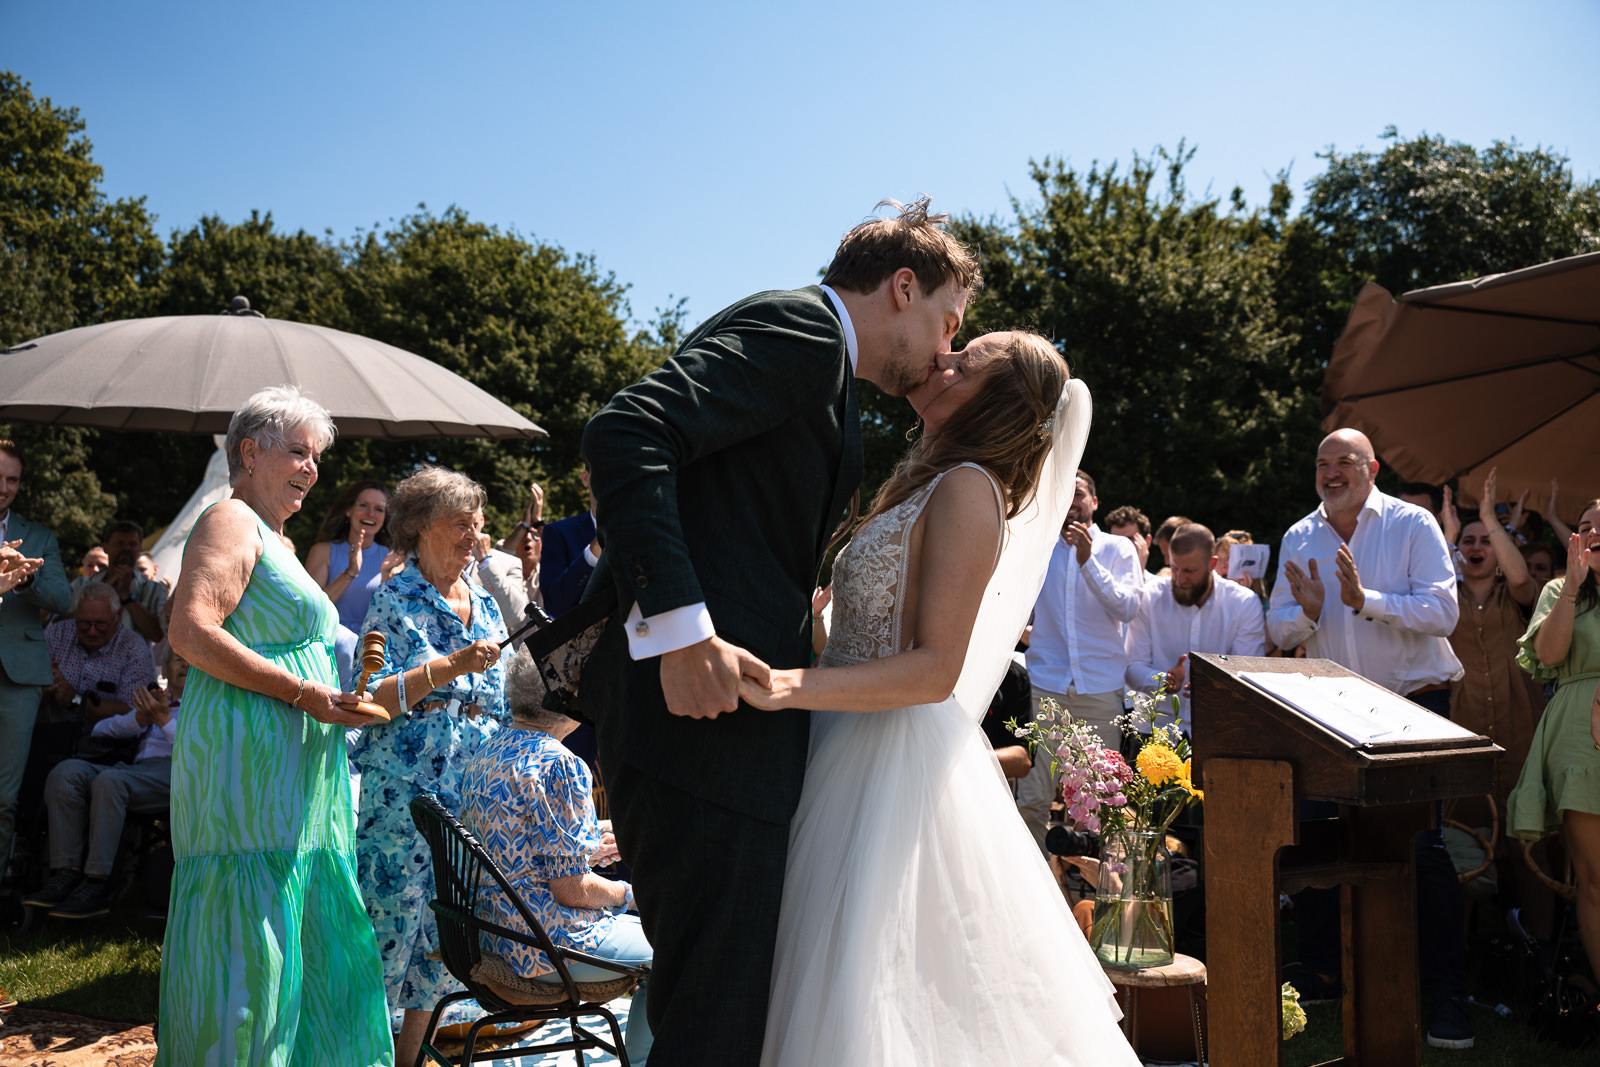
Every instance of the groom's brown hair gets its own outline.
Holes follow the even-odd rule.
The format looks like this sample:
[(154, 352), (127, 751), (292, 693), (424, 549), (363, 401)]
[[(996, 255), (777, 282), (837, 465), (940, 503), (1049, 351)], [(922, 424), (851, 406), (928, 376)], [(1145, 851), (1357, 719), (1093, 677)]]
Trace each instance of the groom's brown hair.
[(852, 228), (843, 238), (821, 283), (831, 287), (859, 293), (872, 293), (900, 268), (911, 268), (924, 295), (931, 295), (954, 278), (970, 295), (983, 286), (978, 258), (943, 228), (949, 217), (944, 214), (929, 214), (930, 197), (925, 196), (906, 206), (890, 198), (880, 202), (876, 208), (893, 207), (899, 212), (895, 218), (873, 218)]

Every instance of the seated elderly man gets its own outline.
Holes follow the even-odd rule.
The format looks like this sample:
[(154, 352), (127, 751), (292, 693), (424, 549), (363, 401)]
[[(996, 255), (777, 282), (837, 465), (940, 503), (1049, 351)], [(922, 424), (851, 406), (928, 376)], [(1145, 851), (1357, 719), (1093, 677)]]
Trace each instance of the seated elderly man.
[(1167, 692), (1181, 695), (1179, 712), (1187, 730), (1189, 686), (1187, 656), (1193, 652), (1254, 656), (1266, 655), (1265, 621), (1262, 603), (1248, 588), (1215, 575), (1216, 545), (1212, 532), (1201, 524), (1187, 523), (1174, 530), (1167, 552), (1171, 574), (1155, 579), (1129, 630), (1126, 684), (1134, 689), (1152, 693), (1164, 680)]
[(118, 593), (123, 623), (150, 643), (160, 642), (164, 634), (160, 618), (170, 593), (166, 584), (142, 573), (139, 567), (143, 534), (142, 527), (133, 521), (124, 520), (111, 523), (100, 542), (108, 561), (107, 569), (95, 574), (86, 574), (72, 582), (74, 594), (92, 580), (106, 583)]
[(122, 599), (116, 588), (104, 582), (92, 581), (74, 585), (73, 618), (56, 621), (46, 631), (46, 642), (52, 664), (53, 683), (47, 692), (59, 709), (77, 709), (80, 722), (89, 723), (134, 710), (134, 694), (155, 680), (148, 644), (121, 624)]
[(160, 690), (140, 689), (133, 692), (134, 709), (99, 720), (93, 727), (93, 737), (139, 741), (133, 762), (105, 766), (74, 758), (55, 765), (45, 783), (44, 800), (49, 822), (49, 852), (52, 875), (41, 889), (24, 900), (25, 905), (50, 908), (52, 917), (89, 918), (107, 914), (110, 906), (109, 882), (127, 814), (165, 811), (169, 802), (172, 754), (178, 708), (189, 666), (178, 654), (169, 652), (164, 667), (168, 688)]
[[(530, 656), (514, 656), (507, 665), (506, 697), (513, 719), (478, 751), (464, 773), (462, 794), (467, 800), (463, 818), (556, 944), (633, 966), (648, 966), (654, 957), (636, 914), (618, 914), (612, 911), (632, 904), (632, 886), (593, 874), (591, 866), (615, 858), (616, 848), (608, 827), (597, 822), (588, 767), (560, 743), (577, 725), (574, 720), (542, 708), (544, 688)], [(500, 956), (518, 975), (531, 978), (554, 974), (554, 968), (536, 948), (502, 938), (485, 937), (484, 953)], [(630, 1063), (643, 1066), (653, 1039), (646, 1018), (646, 982), (635, 993), (624, 1038)], [(485, 886), (481, 918), (512, 929), (527, 928), (518, 913), (495, 886)], [(593, 965), (573, 964), (568, 968), (575, 982), (596, 982), (618, 976)]]

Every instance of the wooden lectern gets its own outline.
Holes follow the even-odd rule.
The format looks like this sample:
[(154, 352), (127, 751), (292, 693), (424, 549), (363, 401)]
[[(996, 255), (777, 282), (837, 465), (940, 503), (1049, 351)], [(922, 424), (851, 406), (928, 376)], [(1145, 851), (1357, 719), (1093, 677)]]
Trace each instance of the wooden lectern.
[[(1416, 835), (1435, 825), (1435, 800), (1491, 792), (1498, 747), (1482, 736), (1427, 740), (1384, 740), (1360, 744), (1239, 676), (1244, 672), (1306, 675), (1370, 685), (1350, 671), (1328, 660), (1190, 655), (1194, 777), (1205, 789), (1205, 863), (1210, 1062), (1217, 1067), (1258, 1067), (1281, 1063), (1279, 893), (1313, 887), (1341, 887), (1344, 1057), (1330, 1062), (1375, 1067), (1418, 1065), (1421, 1057), (1413, 847)], [(1340, 804), (1339, 819), (1307, 823), (1304, 842), (1296, 811), (1302, 798)]]

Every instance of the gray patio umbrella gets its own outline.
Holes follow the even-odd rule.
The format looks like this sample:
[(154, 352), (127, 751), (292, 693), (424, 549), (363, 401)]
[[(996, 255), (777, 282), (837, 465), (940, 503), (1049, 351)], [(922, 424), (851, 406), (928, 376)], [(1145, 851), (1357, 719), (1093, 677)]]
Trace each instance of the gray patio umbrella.
[(1324, 430), (1347, 425), (1367, 432), (1381, 458), (1406, 479), (1441, 484), (1459, 478), (1463, 498), (1476, 503), (1487, 470), (1498, 466), (1498, 486), (1504, 500), (1530, 489), (1530, 507), (1542, 511), (1552, 476), (1560, 480), (1562, 518), (1572, 524), (1582, 503), (1600, 494), (1600, 253), (1590, 253), (1469, 281), (1411, 291), (1394, 300), (1385, 289), (1371, 283), (1362, 289), (1326, 370), (1323, 393)]
[(341, 436), (396, 439), (486, 437), (494, 440), (543, 436), (544, 430), (469, 381), (426, 359), (390, 345), (334, 329), (262, 317), (240, 296), (227, 314), (127, 319), (55, 333), (0, 352), (0, 422), (15, 420), (135, 430), (224, 434), (232, 413), (257, 389), (293, 383), (332, 412)]

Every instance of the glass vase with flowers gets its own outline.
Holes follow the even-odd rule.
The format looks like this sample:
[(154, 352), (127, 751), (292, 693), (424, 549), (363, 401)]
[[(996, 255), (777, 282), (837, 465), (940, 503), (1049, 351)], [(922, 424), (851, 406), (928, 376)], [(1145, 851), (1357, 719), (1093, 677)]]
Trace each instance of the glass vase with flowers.
[(1174, 820), (1190, 805), (1204, 798), (1193, 785), (1190, 768), (1190, 747), (1177, 716), (1178, 700), (1162, 688), (1154, 694), (1134, 694), (1134, 708), (1116, 721), (1119, 729), (1136, 743), (1136, 754), (1131, 767), (1119, 750), (1107, 747), (1097, 730), (1051, 700), (1042, 701), (1040, 714), (1033, 723), (1016, 731), (1040, 752), (1050, 752), (1053, 771), (1060, 776), (1067, 820), (1077, 829), (1100, 834), (1101, 847), (1090, 933), (1091, 946), (1102, 961), (1112, 965), (1150, 967), (1173, 961), (1172, 899), (1166, 835)]

